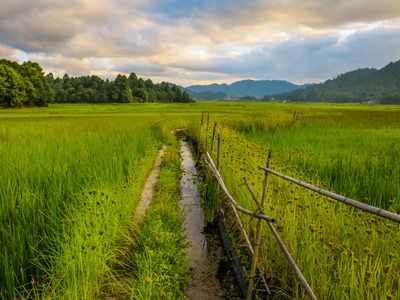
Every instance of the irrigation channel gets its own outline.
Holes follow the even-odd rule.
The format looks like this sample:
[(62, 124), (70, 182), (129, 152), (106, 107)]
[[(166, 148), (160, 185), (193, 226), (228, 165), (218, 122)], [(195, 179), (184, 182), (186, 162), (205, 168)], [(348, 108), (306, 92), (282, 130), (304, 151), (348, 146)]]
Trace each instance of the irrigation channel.
[[(187, 255), (189, 259), (189, 284), (186, 291), (186, 295), (188, 299), (213, 300), (224, 299), (240, 299), (230, 265), (226, 265), (226, 260), (221, 242), (216, 231), (207, 232), (203, 209), (201, 203), (201, 195), (199, 187), (199, 176), (189, 143), (184, 140), (184, 137), (178, 137), (180, 144), (181, 168), (181, 178), (180, 183), (181, 197), (180, 202), (184, 215), (184, 222), (186, 237), (188, 243), (187, 250)], [(155, 187), (160, 173), (161, 166), (166, 149), (163, 147), (159, 152), (152, 169), (146, 181), (141, 197), (140, 201), (135, 212), (135, 223), (140, 226), (148, 208), (151, 204)]]
[(187, 292), (188, 299), (222, 299), (223, 293), (219, 282), (217, 278), (217, 268), (215, 262), (210, 254), (206, 236), (203, 232), (204, 224), (204, 214), (201, 205), (201, 199), (198, 187), (197, 180), (198, 175), (190, 148), (187, 142), (181, 140), (181, 166), (182, 170), (181, 185), (181, 202), (185, 217), (185, 226), (187, 238), (189, 243), (188, 252), (190, 259), (190, 283)]

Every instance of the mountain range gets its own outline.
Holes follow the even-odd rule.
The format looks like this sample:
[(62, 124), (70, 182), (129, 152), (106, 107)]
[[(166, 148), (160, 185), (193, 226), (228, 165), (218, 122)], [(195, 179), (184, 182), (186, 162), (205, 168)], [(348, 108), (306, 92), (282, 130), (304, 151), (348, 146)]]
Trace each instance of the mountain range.
[(194, 85), (186, 88), (187, 92), (197, 99), (218, 99), (263, 98), (266, 100), (280, 100), (312, 102), (362, 102), (389, 103), (400, 104), (400, 60), (390, 63), (381, 69), (369, 68), (363, 68), (345, 73), (319, 84), (297, 85), (287, 81), (269, 80), (244, 80), (229, 84)]
[(291, 92), (298, 89), (302, 86), (291, 83), (292, 82), (277, 80), (245, 80), (241, 81), (238, 81), (231, 84), (221, 84), (199, 85), (195, 85), (187, 87), (186, 90), (190, 95), (196, 99), (203, 99), (207, 100), (216, 99), (229, 99), (252, 98), (256, 98), (261, 99), (267, 96), (270, 96), (278, 94)]

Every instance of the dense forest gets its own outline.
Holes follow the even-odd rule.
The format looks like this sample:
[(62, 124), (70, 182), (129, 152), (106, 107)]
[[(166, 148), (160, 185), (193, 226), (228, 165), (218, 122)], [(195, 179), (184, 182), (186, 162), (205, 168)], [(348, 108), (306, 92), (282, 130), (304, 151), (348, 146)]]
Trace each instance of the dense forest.
[(67, 74), (60, 78), (55, 78), (51, 73), (46, 75), (39, 64), (32, 62), (25, 62), (21, 64), (3, 59), (0, 62), (0, 106), (12, 107), (33, 106), (45, 106), (49, 103), (118, 103), (141, 102), (191, 102), (192, 98), (179, 86), (169, 83), (164, 82), (157, 84), (153, 83), (150, 79), (145, 80), (137, 77), (133, 72), (128, 77), (124, 75), (119, 75), (113, 80), (104, 80), (97, 76), (91, 76), (71, 77)]
[[(274, 99), (297, 101), (336, 102), (370, 102), (388, 104), (400, 104), (400, 61), (391, 63), (379, 70), (371, 68), (360, 69), (343, 74), (334, 79), (329, 80), (323, 83), (314, 85), (288, 93), (273, 96)], [(266, 97), (266, 99), (271, 99), (271, 97)]]

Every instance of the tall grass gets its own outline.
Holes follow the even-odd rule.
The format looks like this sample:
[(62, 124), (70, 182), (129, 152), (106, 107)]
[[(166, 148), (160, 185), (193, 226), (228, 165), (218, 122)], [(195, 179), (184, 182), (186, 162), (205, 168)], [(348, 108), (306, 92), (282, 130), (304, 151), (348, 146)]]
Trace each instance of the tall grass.
[[(256, 167), (264, 163), (266, 148), (273, 148), (273, 168), (324, 186), (357, 199), (393, 210), (399, 210), (399, 167), (396, 163), (399, 151), (400, 108), (393, 106), (378, 106), (254, 103), (199, 103), (195, 104), (69, 105), (52, 105), (48, 108), (33, 108), (17, 110), (0, 110), (0, 298), (30, 297), (59, 299), (96, 299), (108, 294), (102, 292), (113, 280), (112, 263), (117, 258), (119, 241), (125, 235), (143, 183), (151, 166), (161, 139), (171, 138), (171, 129), (185, 127), (188, 123), (199, 122), (201, 111), (209, 111), (211, 115), (222, 127), (222, 172), (232, 192), (245, 207), (255, 206), (242, 184), (242, 177), (247, 177), (257, 192), (261, 190), (262, 175)], [(266, 212), (278, 220), (279, 229), (318, 296), (323, 299), (400, 299), (400, 270), (399, 227), (374, 217), (368, 217), (340, 204), (333, 203), (276, 179), (272, 179)], [(271, 283), (297, 299), (305, 297), (270, 234), (265, 230), (262, 252), (264, 266)], [(137, 265), (139, 281), (132, 282), (132, 299), (141, 293), (152, 293), (162, 285), (157, 279), (159, 266), (164, 266), (169, 273), (171, 268), (153, 251), (156, 258)], [(165, 249), (173, 248), (164, 237), (169, 235), (171, 228), (160, 223), (148, 223), (151, 231), (141, 232), (143, 240), (152, 247), (159, 244)], [(160, 187), (160, 210), (155, 208), (153, 213), (174, 218), (178, 215), (172, 202), (163, 203)], [(148, 237), (154, 236), (154, 229), (165, 233), (160, 243)], [(140, 260), (146, 252), (142, 250), (131, 255)], [(251, 232), (254, 225), (244, 217), (246, 228)], [(172, 180), (167, 178), (162, 184), (172, 188)], [(293, 121), (293, 111), (299, 112), (299, 120)], [(150, 286), (145, 274), (154, 274)], [(166, 171), (172, 178), (176, 173)]]
[(106, 262), (112, 252), (111, 250), (121, 228), (128, 220), (142, 184), (160, 141), (160, 134), (146, 122), (141, 125), (128, 118), (117, 119), (97, 118), (48, 118), (27, 120), (23, 118), (3, 120), (0, 124), (0, 221), (0, 296), (4, 298), (15, 297), (28, 291), (46, 291), (51, 295), (71, 299), (91, 298), (99, 286), (99, 280), (106, 271)]
[(136, 250), (132, 254), (133, 269), (135, 273), (135, 279), (132, 284), (130, 299), (186, 299), (184, 292), (187, 286), (188, 280), (188, 259), (186, 255), (186, 245), (187, 243), (183, 226), (183, 212), (178, 202), (180, 198), (180, 189), (179, 185), (180, 173), (180, 166), (179, 153), (176, 146), (167, 148), (166, 154), (163, 162), (161, 166), (159, 180), (156, 185), (155, 194), (151, 204), (145, 217), (142, 229), (138, 237)]
[(400, 146), (398, 142), (400, 135), (400, 127), (394, 128), (374, 128), (345, 126), (312, 122), (314, 123), (301, 123), (293, 127), (282, 127), (264, 130), (257, 130), (246, 134), (247, 137), (268, 148), (272, 149), (275, 159), (285, 164), (289, 173), (291, 168), (301, 172), (306, 179), (320, 182), (326, 187), (330, 189), (379, 207), (400, 211), (400, 165), (393, 163), (400, 155)]
[[(272, 176), (265, 212), (277, 219), (278, 227), (295, 258), (319, 298), (324, 299), (396, 299), (400, 297), (399, 278), (400, 263), (399, 248), (400, 233), (398, 225), (375, 217), (358, 212), (342, 204), (330, 201)], [(377, 179), (377, 194), (383, 198), (388, 193), (392, 197), (391, 208), (398, 204), (398, 181), (392, 181), (391, 176), (399, 167), (389, 164), (390, 157), (385, 150), (381, 151), (382, 156), (375, 157), (378, 161), (365, 167), (362, 159), (374, 155), (377, 149), (389, 149), (398, 132), (395, 128), (389, 129), (381, 128), (372, 139), (366, 133), (374, 130), (359, 131), (359, 135), (350, 128), (327, 128), (313, 125), (278, 123), (274, 127), (272, 118), (266, 121), (265, 127), (258, 125), (247, 131), (238, 129), (233, 120), (227, 120), (228, 127), (220, 126), (219, 131), (222, 137), (221, 171), (232, 193), (243, 206), (255, 209), (254, 203), (243, 185), (243, 177), (247, 178), (260, 197), (263, 174), (257, 168), (265, 163), (266, 148), (273, 148), (273, 168), (306, 180), (311, 178), (316, 184), (343, 189), (349, 194), (369, 203), (386, 204), (371, 198), (363, 198), (359, 186), (366, 187), (358, 172), (367, 177), (371, 177), (368, 182)], [(264, 227), (262, 250), (262, 261), (272, 288), (283, 291), (281, 297), (305, 298), (305, 296), (268, 229)], [(366, 154), (361, 153), (360, 162), (356, 161), (353, 169), (346, 165), (349, 154), (346, 150), (352, 147), (365, 150)], [(330, 174), (323, 168), (328, 168), (339, 179), (344, 168), (349, 182), (339, 186), (338, 182), (320, 174)], [(250, 236), (254, 236), (254, 224), (248, 217), (242, 217)], [(342, 159), (343, 169), (337, 167), (334, 157), (338, 160)], [(348, 141), (344, 144), (342, 138), (351, 140), (350, 136), (354, 138), (354, 144)], [(199, 130), (194, 127), (193, 131), (200, 138)], [(327, 137), (327, 132), (334, 133), (331, 138)], [(285, 151), (289, 152), (292, 160), (285, 155)], [(315, 169), (306, 170), (310, 165)], [(214, 149), (213, 157), (217, 157)], [(372, 169), (372, 174), (367, 173)]]

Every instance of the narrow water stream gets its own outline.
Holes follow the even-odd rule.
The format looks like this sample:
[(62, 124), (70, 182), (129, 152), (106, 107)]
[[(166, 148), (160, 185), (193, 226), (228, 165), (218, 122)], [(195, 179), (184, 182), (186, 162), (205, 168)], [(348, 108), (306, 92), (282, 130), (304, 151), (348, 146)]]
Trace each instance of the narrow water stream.
[(199, 299), (203, 300), (212, 299), (223, 299), (222, 292), (219, 282), (216, 276), (217, 270), (216, 264), (212, 264), (212, 258), (208, 256), (206, 236), (203, 234), (204, 224), (204, 214), (201, 205), (201, 199), (197, 184), (197, 172), (190, 148), (187, 142), (181, 141), (181, 156), (182, 160), (181, 165), (182, 170), (181, 187), (181, 202), (185, 216), (185, 226), (187, 238), (189, 242), (188, 255), (191, 259), (190, 266), (190, 283), (187, 292), (188, 299)]

